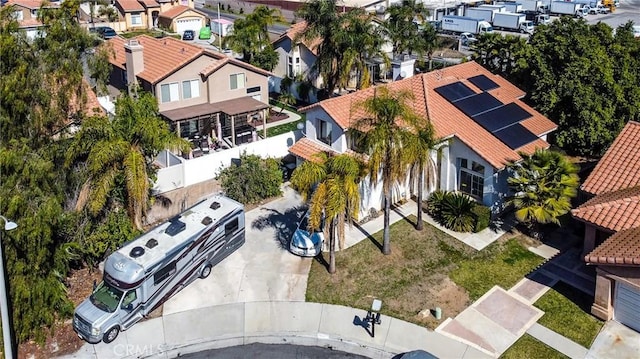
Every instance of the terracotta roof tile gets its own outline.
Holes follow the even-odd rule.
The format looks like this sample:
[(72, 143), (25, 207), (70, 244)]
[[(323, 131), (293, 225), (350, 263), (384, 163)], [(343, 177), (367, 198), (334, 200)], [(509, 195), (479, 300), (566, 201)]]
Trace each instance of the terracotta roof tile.
[(634, 187), (598, 195), (572, 211), (573, 216), (578, 219), (612, 231), (620, 231), (640, 226), (640, 186)]
[(163, 12), (158, 16), (165, 18), (172, 19), (187, 11), (192, 9), (186, 6), (182, 5), (178, 5), (164, 12)]
[(20, 21), (19, 22), (19, 27), (23, 28), (36, 27), (43, 26), (42, 22), (35, 18), (30, 18), (32, 19), (27, 19)]
[(286, 38), (290, 40), (293, 44), (297, 40), (310, 50), (309, 51), (315, 55), (317, 55), (317, 48), (322, 42), (321, 38), (311, 40), (304, 39), (300, 34), (306, 29), (307, 25), (306, 21), (302, 21), (292, 25), (285, 33), (284, 33), (277, 39), (273, 42), (274, 44)]
[(205, 51), (207, 55), (219, 60), (212, 63), (200, 72), (200, 74), (206, 77), (211, 75), (211, 74), (224, 66), (225, 64), (230, 63), (235, 65), (260, 74), (267, 76), (274, 75), (270, 72), (250, 64), (246, 63), (235, 58), (231, 57), (218, 53), (210, 51)]
[[(39, 9), (41, 8), (43, 4), (43, 0), (10, 0), (6, 3), (9, 5), (16, 5), (24, 7), (30, 9)], [(45, 8), (59, 8), (60, 6), (59, 4), (55, 3), (48, 2)]]
[(116, 0), (116, 4), (124, 11), (126, 12), (143, 11), (145, 10), (143, 6), (136, 0)]
[(590, 264), (605, 265), (631, 265), (636, 266), (640, 265), (640, 226), (633, 228), (617, 232), (596, 248), (584, 257), (585, 261)]
[(289, 151), (293, 154), (306, 160), (313, 161), (318, 161), (317, 157), (315, 157), (315, 154), (322, 152), (333, 154), (337, 153), (329, 146), (319, 142), (311, 140), (305, 137), (300, 139), (289, 148)]
[[(138, 40), (143, 49), (144, 63), (144, 70), (136, 76), (153, 84), (205, 53), (203, 49), (197, 46), (169, 37), (157, 39), (145, 35), (141, 35), (134, 38)], [(126, 62), (124, 45), (128, 41), (118, 35), (106, 42), (113, 46), (114, 56), (110, 59), (110, 63), (122, 69), (126, 68)]]
[(626, 125), (581, 187), (583, 191), (593, 194), (599, 194), (624, 188), (640, 186), (640, 122), (630, 121)]
[[(391, 91), (407, 90), (413, 93), (414, 98), (411, 104), (417, 115), (426, 116), (433, 122), (437, 137), (446, 138), (454, 136), (473, 149), (490, 164), (498, 169), (503, 168), (507, 162), (520, 159), (518, 152), (510, 148), (436, 92), (435, 88), (459, 81), (464, 83), (477, 93), (482, 91), (466, 80), (471, 77), (482, 74), (494, 81), (500, 87), (487, 92), (505, 103), (515, 102), (534, 116), (522, 122), (523, 126), (540, 136), (556, 129), (557, 125), (518, 99), (526, 94), (503, 78), (493, 74), (475, 62), (468, 62), (462, 64), (416, 76), (386, 85)], [(366, 114), (355, 105), (375, 94), (376, 86), (350, 94), (329, 99), (304, 108), (304, 112), (318, 106), (325, 111), (345, 130)], [(534, 148), (546, 148), (550, 145), (542, 140), (537, 140), (518, 149), (531, 154)]]

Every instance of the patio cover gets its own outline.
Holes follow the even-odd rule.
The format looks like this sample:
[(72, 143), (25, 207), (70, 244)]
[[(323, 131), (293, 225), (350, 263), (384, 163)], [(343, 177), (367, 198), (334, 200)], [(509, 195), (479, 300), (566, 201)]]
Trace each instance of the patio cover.
[(257, 111), (271, 107), (267, 104), (250, 97), (242, 97), (240, 98), (232, 99), (210, 104), (211, 103), (200, 104), (161, 112), (161, 114), (172, 122), (176, 122), (200, 117), (221, 112), (231, 116)]

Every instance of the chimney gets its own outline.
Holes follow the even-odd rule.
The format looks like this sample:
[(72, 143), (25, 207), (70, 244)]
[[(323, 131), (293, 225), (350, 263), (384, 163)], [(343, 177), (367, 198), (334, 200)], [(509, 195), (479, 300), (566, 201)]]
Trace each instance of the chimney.
[(137, 83), (136, 79), (136, 75), (140, 73), (144, 70), (143, 52), (143, 48), (137, 39), (130, 39), (125, 45), (126, 71), (127, 69), (127, 81), (130, 87), (131, 86)]

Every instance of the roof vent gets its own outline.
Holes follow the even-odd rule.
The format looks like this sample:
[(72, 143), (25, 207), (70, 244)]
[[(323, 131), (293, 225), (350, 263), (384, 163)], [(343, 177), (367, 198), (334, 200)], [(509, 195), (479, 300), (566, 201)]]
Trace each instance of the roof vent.
[(215, 201), (211, 204), (210, 208), (214, 210), (220, 209), (221, 205), (219, 202)]
[(165, 231), (165, 233), (171, 236), (174, 236), (179, 233), (185, 230), (186, 229), (186, 225), (185, 223), (180, 221), (181, 220), (174, 220), (176, 221), (172, 221)]
[(204, 225), (208, 225), (212, 223), (213, 222), (211, 218), (212, 217), (207, 216), (205, 217), (204, 217), (201, 223)]
[(145, 245), (146, 247), (150, 249), (153, 248), (158, 245), (158, 241), (156, 239), (152, 238), (150, 239), (149, 239)]
[(130, 39), (128, 43), (129, 46), (138, 46), (139, 44), (138, 40), (136, 39)]
[(130, 257), (133, 258), (137, 258), (143, 255), (145, 252), (144, 248), (139, 246), (135, 246), (130, 252)]

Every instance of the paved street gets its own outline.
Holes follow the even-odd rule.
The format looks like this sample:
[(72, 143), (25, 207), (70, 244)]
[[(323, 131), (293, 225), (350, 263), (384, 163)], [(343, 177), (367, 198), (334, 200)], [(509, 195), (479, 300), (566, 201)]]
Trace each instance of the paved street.
[(640, 0), (621, 0), (620, 6), (612, 13), (609, 14), (587, 15), (587, 23), (594, 24), (600, 22), (600, 21), (606, 23), (615, 29), (620, 25), (622, 25), (629, 21), (633, 21), (636, 25), (640, 25)]
[(223, 359), (242, 359), (246, 358), (261, 359), (358, 359), (367, 357), (335, 350), (328, 348), (313, 347), (284, 344), (265, 344), (255, 343), (248, 345), (231, 347), (200, 352), (183, 356), (180, 358), (191, 359), (206, 359), (210, 358)]

